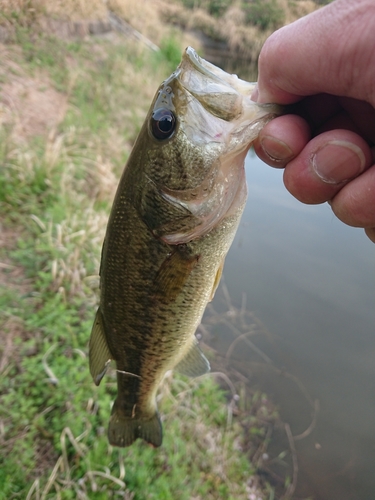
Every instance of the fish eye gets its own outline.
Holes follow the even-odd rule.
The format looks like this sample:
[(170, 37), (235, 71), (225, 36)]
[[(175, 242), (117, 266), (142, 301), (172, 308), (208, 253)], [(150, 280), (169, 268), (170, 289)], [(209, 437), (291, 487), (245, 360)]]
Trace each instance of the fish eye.
[(175, 116), (172, 111), (166, 108), (160, 108), (155, 110), (151, 118), (151, 130), (154, 137), (159, 140), (163, 140), (167, 139), (171, 137), (175, 129), (176, 125), (176, 120)]

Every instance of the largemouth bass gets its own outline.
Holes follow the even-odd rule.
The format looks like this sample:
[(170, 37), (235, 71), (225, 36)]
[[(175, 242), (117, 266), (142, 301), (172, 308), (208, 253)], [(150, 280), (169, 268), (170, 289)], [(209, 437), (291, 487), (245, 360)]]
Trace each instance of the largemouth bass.
[(221, 276), (224, 260), (236, 232), (247, 196), (244, 161), (249, 148), (263, 126), (281, 110), (275, 105), (259, 105), (249, 100), (254, 85), (227, 73), (202, 59), (189, 47), (176, 71), (159, 87), (120, 180), (110, 216), (102, 252), (100, 275), (101, 298), (91, 334), (89, 350), (90, 370), (95, 382), (98, 386), (110, 361), (116, 361), (118, 394), (113, 406), (108, 432), (111, 445), (127, 446), (139, 437), (156, 447), (162, 444), (162, 428), (155, 399), (158, 388), (166, 372), (173, 369), (189, 376), (198, 376), (209, 371), (209, 363), (198, 346), (195, 333), (207, 304), (213, 297)]

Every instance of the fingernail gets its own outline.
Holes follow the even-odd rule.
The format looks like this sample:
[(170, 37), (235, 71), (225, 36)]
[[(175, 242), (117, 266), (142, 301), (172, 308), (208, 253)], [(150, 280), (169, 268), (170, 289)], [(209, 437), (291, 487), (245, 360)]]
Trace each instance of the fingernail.
[(336, 140), (338, 141), (331, 141), (314, 153), (311, 159), (311, 164), (313, 169), (320, 179), (329, 184), (336, 184), (354, 177), (364, 170), (366, 162), (365, 155), (359, 147), (349, 142)]
[(284, 161), (288, 159), (293, 157), (293, 152), (286, 143), (271, 136), (263, 136), (260, 142), (262, 148), (266, 155), (270, 157), (273, 161)]

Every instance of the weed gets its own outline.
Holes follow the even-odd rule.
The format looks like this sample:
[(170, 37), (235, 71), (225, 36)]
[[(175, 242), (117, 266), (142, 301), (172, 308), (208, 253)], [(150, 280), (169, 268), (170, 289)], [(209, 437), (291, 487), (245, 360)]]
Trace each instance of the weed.
[(221, 17), (230, 6), (232, 2), (231, 0), (180, 0), (186, 8), (191, 9), (198, 8), (202, 8), (206, 10), (212, 15), (216, 17)]
[(166, 60), (170, 65), (173, 71), (178, 65), (181, 59), (181, 52), (182, 54), (181, 44), (177, 42), (173, 36), (169, 38), (165, 38), (161, 41), (160, 50), (161, 48), (161, 53)]
[(183, 46), (178, 40), (176, 36), (172, 35), (173, 36), (166, 37), (162, 39), (159, 51), (151, 54), (151, 66), (156, 72), (158, 67), (162, 65), (168, 68), (170, 73), (174, 71), (177, 67), (181, 60), (181, 55), (183, 50)]
[(282, 26), (285, 20), (284, 10), (280, 7), (276, 0), (268, 0), (264, 1), (260, 0), (252, 0), (243, 3), (242, 8), (245, 13), (245, 22), (259, 27), (260, 29), (265, 30), (270, 28), (275, 29)]

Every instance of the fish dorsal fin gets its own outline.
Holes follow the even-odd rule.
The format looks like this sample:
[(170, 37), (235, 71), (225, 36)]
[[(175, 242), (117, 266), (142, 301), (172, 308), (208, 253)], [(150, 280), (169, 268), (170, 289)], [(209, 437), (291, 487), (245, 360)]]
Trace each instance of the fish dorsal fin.
[(175, 370), (184, 375), (191, 377), (197, 377), (204, 374), (208, 373), (210, 370), (210, 363), (204, 355), (198, 345), (197, 341), (194, 338), (194, 341), (186, 355), (182, 359), (176, 366)]
[(105, 374), (108, 366), (113, 357), (109, 349), (105, 336), (103, 325), (101, 310), (100, 307), (97, 311), (92, 329), (89, 345), (89, 362), (90, 372), (96, 385), (99, 385), (101, 380)]

